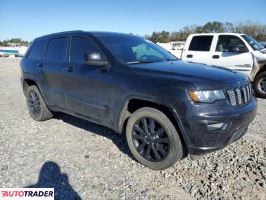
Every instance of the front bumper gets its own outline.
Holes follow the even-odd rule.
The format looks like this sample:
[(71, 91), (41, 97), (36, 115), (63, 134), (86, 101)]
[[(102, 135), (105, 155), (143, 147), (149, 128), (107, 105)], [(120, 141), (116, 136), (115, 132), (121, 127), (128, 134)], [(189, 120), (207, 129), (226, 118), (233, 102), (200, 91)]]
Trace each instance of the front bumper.
[[(197, 106), (191, 110), (189, 114), (183, 115), (184, 117), (180, 119), (182, 124), (182, 128), (183, 137), (185, 141), (187, 148), (189, 154), (194, 155), (199, 155), (215, 151), (221, 149), (227, 145), (237, 140), (243, 136), (247, 131), (249, 125), (251, 121), (255, 118), (256, 114), (257, 106), (257, 102), (255, 98), (247, 104), (243, 106), (237, 108), (229, 107), (229, 105), (224, 105), (222, 103), (214, 109), (209, 107), (212, 105), (204, 105), (210, 108), (206, 108), (199, 106)], [(222, 123), (226, 124), (226, 128), (217, 130), (209, 130), (207, 124), (215, 124), (217, 123)]]

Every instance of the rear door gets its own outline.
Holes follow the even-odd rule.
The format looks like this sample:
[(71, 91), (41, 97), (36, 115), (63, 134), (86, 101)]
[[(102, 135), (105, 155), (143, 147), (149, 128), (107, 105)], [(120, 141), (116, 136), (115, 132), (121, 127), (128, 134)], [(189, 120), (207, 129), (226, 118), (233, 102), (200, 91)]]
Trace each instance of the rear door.
[(41, 84), (44, 89), (44, 94), (47, 100), (47, 103), (52, 106), (56, 106), (60, 108), (65, 108), (65, 99), (64, 95), (65, 91), (64, 82), (64, 77), (66, 73), (66, 69), (68, 65), (67, 56), (68, 37), (67, 36), (62, 36), (49, 39), (46, 50), (45, 58), (45, 62), (40, 66)]
[(89, 52), (99, 52), (103, 53), (101, 50), (92, 39), (85, 35), (74, 35), (71, 37), (70, 60), (67, 73), (65, 79), (65, 85), (67, 90), (66, 95), (67, 106), (69, 110), (78, 114), (84, 116), (91, 118), (94, 120), (108, 123), (111, 121), (110, 112), (110, 95), (111, 91), (109, 85), (110, 74), (111, 72), (102, 67), (94, 65), (89, 65), (85, 63), (86, 59), (86, 54)]
[(213, 38), (213, 36), (211, 35), (197, 35), (192, 37), (190, 42), (188, 41), (189, 46), (187, 47), (185, 47), (185, 49), (182, 54), (182, 60), (184, 60), (190, 62), (201, 63), (206, 64), (210, 64), (211, 58), (210, 52), (212, 44)]
[(220, 35), (217, 39), (217, 41), (215, 47), (213, 54), (212, 52), (211, 62), (210, 64), (218, 66), (222, 66), (225, 67), (245, 73), (246, 73), (248, 76), (253, 66), (253, 62), (252, 55), (246, 45), (242, 40), (242, 39), (237, 36), (233, 35)]
[(38, 82), (40, 80), (35, 80), (36, 77), (38, 77), (39, 72), (41, 68), (40, 68), (43, 64), (45, 62), (44, 57), (45, 53), (45, 49), (47, 41), (47, 39), (45, 38), (38, 38), (37, 40), (36, 38), (29, 48), (29, 50), (23, 58), (22, 60), (22, 64), (24, 69), (25, 75), (28, 78), (32, 79)]

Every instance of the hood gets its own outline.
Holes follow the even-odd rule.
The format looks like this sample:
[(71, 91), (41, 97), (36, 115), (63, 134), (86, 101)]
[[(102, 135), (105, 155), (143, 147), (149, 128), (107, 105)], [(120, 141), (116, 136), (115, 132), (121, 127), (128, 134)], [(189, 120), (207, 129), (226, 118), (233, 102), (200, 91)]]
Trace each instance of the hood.
[(161, 76), (168, 77), (172, 79), (176, 79), (178, 80), (190, 82), (194, 84), (204, 83), (206, 85), (210, 88), (215, 85), (216, 86), (221, 87), (221, 83), (224, 87), (225, 83), (231, 87), (234, 82), (234, 85), (246, 84), (249, 80), (247, 76), (241, 73), (226, 68), (215, 66), (210, 66), (202, 64), (190, 63), (178, 60), (176, 61), (160, 62), (135, 64), (131, 65), (133, 70), (138, 72), (156, 76)]
[(266, 63), (266, 48), (263, 49), (259, 51), (253, 51), (252, 53), (254, 57), (255, 57), (257, 61), (262, 63)]

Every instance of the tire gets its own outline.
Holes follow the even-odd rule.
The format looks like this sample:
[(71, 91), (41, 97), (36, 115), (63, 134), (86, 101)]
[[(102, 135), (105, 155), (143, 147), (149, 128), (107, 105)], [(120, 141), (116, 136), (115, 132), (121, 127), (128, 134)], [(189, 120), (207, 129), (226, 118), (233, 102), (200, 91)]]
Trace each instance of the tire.
[(263, 71), (256, 75), (255, 79), (254, 80), (254, 88), (256, 96), (262, 98), (266, 98), (266, 71)]
[(182, 159), (183, 155), (183, 149), (181, 141), (178, 133), (176, 129), (172, 123), (166, 115), (160, 111), (149, 107), (144, 107), (134, 112), (130, 117), (127, 124), (126, 131), (126, 136), (128, 145), (131, 152), (138, 162), (149, 168), (156, 170), (162, 170), (167, 168), (173, 165), (177, 161)]
[(35, 85), (31, 85), (33, 86), (28, 87), (26, 94), (26, 98), (28, 110), (32, 118), (37, 121), (44, 121), (52, 118), (53, 116), (52, 112), (49, 110), (41, 94), (38, 89)]

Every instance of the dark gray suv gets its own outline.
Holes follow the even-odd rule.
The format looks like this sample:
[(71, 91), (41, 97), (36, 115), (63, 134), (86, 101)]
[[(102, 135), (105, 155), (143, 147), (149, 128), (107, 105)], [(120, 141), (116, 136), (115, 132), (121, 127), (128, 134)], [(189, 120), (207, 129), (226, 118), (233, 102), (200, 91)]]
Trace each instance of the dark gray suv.
[(240, 138), (247, 130), (248, 126), (255, 116), (257, 104), (248, 77), (237, 72), (217, 67), (211, 67), (204, 65), (188, 63), (178, 60), (172, 55), (152, 42), (136, 36), (125, 34), (116, 33), (72, 31), (43, 36), (35, 39), (21, 62), (22, 75), (21, 80), (29, 111), (32, 118), (38, 121), (50, 119), (54, 112), (64, 112), (108, 127), (119, 133), (125, 132), (129, 148), (136, 159), (145, 166), (158, 170), (167, 168), (188, 154), (197, 155), (220, 149)]

